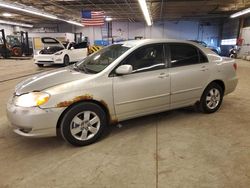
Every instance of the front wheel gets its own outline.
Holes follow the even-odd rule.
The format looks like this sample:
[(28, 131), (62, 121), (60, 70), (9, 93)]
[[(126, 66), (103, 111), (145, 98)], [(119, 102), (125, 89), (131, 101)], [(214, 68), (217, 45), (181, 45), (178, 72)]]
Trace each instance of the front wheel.
[(70, 62), (69, 56), (67, 55), (65, 55), (63, 60), (63, 64), (64, 66), (68, 66)]
[(203, 94), (200, 101), (200, 110), (205, 113), (211, 113), (215, 112), (220, 108), (223, 98), (223, 89), (219, 85), (215, 83), (210, 83), (212, 84), (209, 84), (203, 93)]
[(78, 146), (83, 146), (88, 145), (95, 142), (102, 134), (107, 125), (107, 121), (105, 112), (104, 111), (101, 107), (96, 104), (88, 102), (82, 102), (70, 108), (65, 114), (62, 120), (61, 125), (61, 133), (63, 138), (68, 142), (73, 145)]

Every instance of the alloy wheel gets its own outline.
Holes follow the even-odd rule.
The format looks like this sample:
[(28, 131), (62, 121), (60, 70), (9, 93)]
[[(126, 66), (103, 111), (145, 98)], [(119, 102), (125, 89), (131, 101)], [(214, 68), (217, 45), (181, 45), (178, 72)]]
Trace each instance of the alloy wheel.
[(72, 120), (70, 126), (70, 131), (73, 137), (78, 140), (83, 141), (84, 141), (88, 140), (92, 138), (96, 135), (100, 128), (101, 123), (100, 119), (96, 113), (91, 111), (85, 111), (78, 113)]
[(206, 97), (206, 104), (208, 108), (212, 110), (216, 108), (219, 104), (221, 99), (220, 92), (217, 88), (212, 88), (208, 93)]

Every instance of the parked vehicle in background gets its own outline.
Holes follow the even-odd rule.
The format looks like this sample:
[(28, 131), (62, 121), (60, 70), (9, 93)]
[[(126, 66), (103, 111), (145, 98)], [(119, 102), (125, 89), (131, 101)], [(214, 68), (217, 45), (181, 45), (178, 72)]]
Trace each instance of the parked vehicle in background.
[(35, 63), (36, 64), (40, 67), (47, 65), (58, 64), (62, 64), (66, 66), (73, 62), (76, 62), (81, 60), (85, 58), (88, 54), (88, 42), (75, 43), (73, 42), (61, 42), (57, 39), (48, 37), (45, 37), (41, 39), (41, 40), (44, 45), (44, 49), (43, 49), (37, 53), (39, 54), (34, 55), (34, 59)]
[[(26, 45), (21, 43), (21, 37), (19, 36), (11, 35), (7, 35), (6, 37), (7, 53), (7, 57), (22, 57), (24, 55), (31, 55), (33, 53), (33, 49), (31, 43), (29, 46), (29, 54), (26, 54), (25, 51), (22, 50), (28, 47)], [(3, 44), (3, 40), (1, 37), (0, 42), (0, 53), (3, 54), (2, 49)]]
[(232, 46), (232, 47), (229, 51), (229, 57), (232, 58), (237, 58), (239, 50), (241, 49), (236, 45), (237, 46)]
[(216, 53), (216, 54), (220, 55), (221, 54), (221, 50), (220, 47), (210, 46), (208, 46), (205, 42), (201, 41), (193, 40), (189, 40), (191, 41), (199, 44), (205, 47), (210, 49)]
[(201, 112), (210, 113), (216, 112), (220, 108), (224, 96), (234, 91), (238, 81), (236, 74), (237, 66), (234, 59), (221, 57), (209, 49), (192, 42), (162, 39), (156, 40), (143, 40), (129, 41), (111, 45), (106, 47), (75, 64), (56, 70), (41, 73), (23, 81), (16, 86), (14, 95), (10, 99), (7, 105), (7, 115), (16, 133), (28, 137), (39, 137), (54, 136), (58, 133), (62, 135), (65, 140), (74, 145), (82, 146), (95, 142), (102, 134), (109, 124), (145, 115), (195, 105)]

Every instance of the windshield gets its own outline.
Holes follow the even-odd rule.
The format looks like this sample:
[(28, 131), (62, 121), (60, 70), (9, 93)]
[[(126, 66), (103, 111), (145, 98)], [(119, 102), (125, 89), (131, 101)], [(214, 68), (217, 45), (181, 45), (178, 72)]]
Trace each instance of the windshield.
[(20, 38), (13, 36), (7, 36), (6, 39), (7, 43), (9, 43), (11, 45), (21, 45)]
[(124, 53), (130, 48), (125, 46), (124, 44), (115, 44), (104, 48), (97, 52), (87, 57), (82, 61), (79, 62), (75, 64), (75, 67), (85, 72), (90, 73), (98, 73), (105, 69), (105, 68), (113, 62), (120, 56)]

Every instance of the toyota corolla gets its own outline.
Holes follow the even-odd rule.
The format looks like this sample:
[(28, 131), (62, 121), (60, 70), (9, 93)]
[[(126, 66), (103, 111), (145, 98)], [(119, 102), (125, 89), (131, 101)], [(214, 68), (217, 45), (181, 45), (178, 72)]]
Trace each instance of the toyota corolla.
[(70, 66), (36, 75), (18, 84), (7, 105), (7, 116), (15, 132), (20, 135), (30, 137), (46, 137), (61, 134), (65, 140), (74, 145), (81, 146), (93, 143), (101, 136), (107, 126), (121, 121), (137, 117), (160, 112), (194, 105), (201, 111), (205, 113), (212, 113), (217, 111), (220, 107), (224, 96), (234, 91), (238, 81), (236, 74), (237, 65), (233, 59), (223, 58), (206, 48), (193, 42), (163, 39), (159, 40), (147, 39), (146, 40), (130, 41), (111, 45), (87, 57), (82, 61)]

